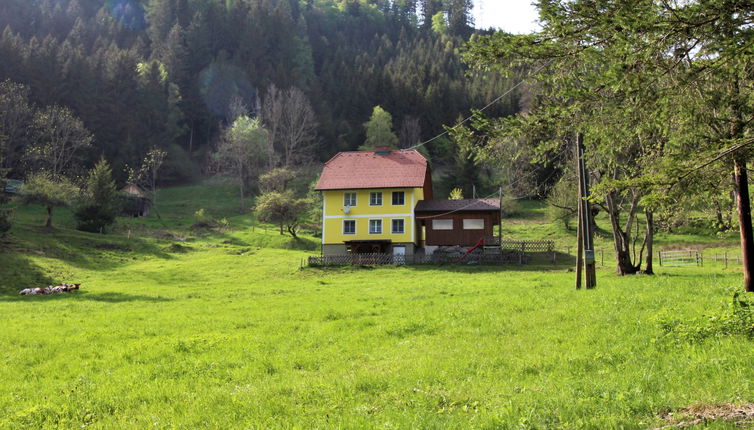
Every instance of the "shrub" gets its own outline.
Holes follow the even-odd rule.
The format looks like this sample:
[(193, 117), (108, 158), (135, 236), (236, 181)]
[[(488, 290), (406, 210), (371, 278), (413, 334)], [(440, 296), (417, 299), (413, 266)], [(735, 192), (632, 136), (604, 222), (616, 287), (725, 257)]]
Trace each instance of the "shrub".
[(77, 229), (82, 231), (104, 233), (107, 228), (112, 225), (115, 221), (118, 210), (118, 192), (112, 177), (112, 172), (109, 165), (105, 160), (101, 160), (97, 164), (90, 172), (86, 186), (86, 190), (80, 204), (73, 214), (77, 222)]
[(725, 337), (737, 335), (754, 339), (754, 300), (745, 297), (737, 290), (733, 295), (731, 301), (722, 311), (689, 320), (679, 320), (663, 316), (658, 318), (659, 325), (665, 336), (673, 340), (694, 343), (700, 342), (708, 338)]
[(198, 210), (194, 213), (194, 217), (195, 221), (191, 226), (192, 229), (205, 229), (209, 230), (214, 229), (224, 229), (229, 227), (229, 223), (227, 219), (216, 219), (206, 213), (203, 208)]

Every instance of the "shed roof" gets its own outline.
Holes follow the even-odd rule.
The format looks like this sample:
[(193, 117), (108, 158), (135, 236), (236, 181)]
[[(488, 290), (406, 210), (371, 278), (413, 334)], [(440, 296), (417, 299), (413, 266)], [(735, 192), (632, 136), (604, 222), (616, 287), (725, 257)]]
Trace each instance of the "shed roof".
[(146, 196), (145, 192), (139, 187), (137, 185), (133, 184), (129, 184), (122, 188), (121, 191), (126, 193), (132, 196), (140, 198), (145, 198)]
[(414, 212), (480, 212), (493, 211), (495, 212), (500, 210), (500, 200), (495, 198), (487, 198), (485, 199), (469, 199), (447, 200), (423, 200), (418, 203)]
[(416, 188), (423, 187), (427, 176), (429, 172), (427, 160), (416, 150), (394, 150), (390, 151), (366, 151), (344, 152), (339, 153), (326, 163), (315, 190), (359, 189), (378, 188)]

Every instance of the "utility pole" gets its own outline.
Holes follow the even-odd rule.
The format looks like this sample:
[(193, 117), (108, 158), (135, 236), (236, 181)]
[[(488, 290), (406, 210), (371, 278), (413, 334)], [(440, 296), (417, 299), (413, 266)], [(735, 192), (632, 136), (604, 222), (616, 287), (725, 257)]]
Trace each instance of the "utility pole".
[(499, 247), (502, 248), (502, 222), (503, 216), (502, 197), (502, 186), (500, 186), (499, 189), (499, 203), (500, 207), (499, 218), (500, 216), (499, 224), (498, 237)]
[[(589, 189), (589, 178), (585, 168), (583, 137), (583, 133), (577, 133), (576, 138), (577, 156), (579, 184), (579, 229), (581, 236), (579, 246), (583, 246), (584, 254), (584, 269), (586, 288), (591, 289), (596, 287), (596, 278), (595, 255), (593, 240), (593, 236), (590, 205), (588, 199), (590, 194)], [(579, 278), (577, 282), (577, 288), (580, 286), (580, 270), (577, 269), (577, 275)], [(577, 262), (580, 267), (582, 262)]]
[(576, 145), (574, 153), (574, 157), (576, 161), (577, 173), (578, 198), (577, 213), (578, 224), (577, 231), (577, 245), (576, 268), (576, 283), (575, 285), (576, 289), (581, 289), (582, 285), (583, 253), (583, 219), (582, 206), (581, 202), (583, 201), (582, 188), (582, 177), (580, 173), (580, 159), (578, 145)]

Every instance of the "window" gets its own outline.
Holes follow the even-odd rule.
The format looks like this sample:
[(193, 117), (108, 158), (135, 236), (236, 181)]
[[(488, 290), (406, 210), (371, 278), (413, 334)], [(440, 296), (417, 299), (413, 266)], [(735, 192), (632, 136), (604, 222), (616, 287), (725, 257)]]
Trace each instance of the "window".
[(382, 193), (380, 192), (371, 192), (370, 195), (370, 206), (381, 206), (382, 204)]
[(356, 206), (357, 202), (356, 197), (356, 193), (351, 192), (348, 192), (344, 193), (344, 206)]
[(392, 192), (392, 205), (404, 205), (405, 203), (405, 193), (402, 191), (395, 191), (397, 192)]
[(453, 221), (452, 219), (448, 220), (442, 219), (438, 219), (440, 220), (433, 220), (432, 223), (432, 229), (435, 230), (453, 230)]
[(354, 220), (344, 220), (343, 223), (343, 234), (347, 235), (351, 235), (356, 234), (356, 221)]
[(369, 234), (381, 234), (382, 232), (382, 220), (369, 220)]
[(392, 228), (391, 232), (394, 234), (404, 234), (405, 232), (405, 224), (404, 219), (393, 219), (392, 222)]
[(484, 228), (484, 220), (482, 219), (464, 219), (463, 222), (463, 229), (468, 230), (483, 230)]

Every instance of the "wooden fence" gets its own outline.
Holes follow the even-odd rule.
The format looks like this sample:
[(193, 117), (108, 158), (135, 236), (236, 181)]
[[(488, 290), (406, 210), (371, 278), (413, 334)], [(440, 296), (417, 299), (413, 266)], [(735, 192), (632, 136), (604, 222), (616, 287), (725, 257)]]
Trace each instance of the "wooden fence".
[(313, 267), (326, 266), (353, 265), (388, 265), (393, 264), (397, 265), (446, 264), (483, 264), (487, 265), (502, 264), (513, 264), (526, 263), (529, 259), (517, 252), (503, 252), (499, 254), (485, 254), (481, 253), (471, 254), (462, 259), (456, 256), (438, 253), (430, 255), (398, 255), (378, 253), (374, 254), (355, 254), (308, 257), (308, 264)]
[(529, 252), (553, 252), (555, 248), (554, 245), (554, 241), (550, 240), (537, 240), (523, 241), (504, 239), (501, 244), (502, 250), (516, 251), (524, 253)]

